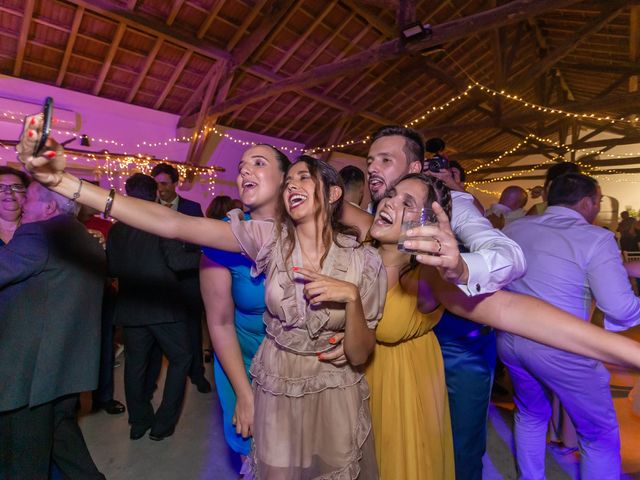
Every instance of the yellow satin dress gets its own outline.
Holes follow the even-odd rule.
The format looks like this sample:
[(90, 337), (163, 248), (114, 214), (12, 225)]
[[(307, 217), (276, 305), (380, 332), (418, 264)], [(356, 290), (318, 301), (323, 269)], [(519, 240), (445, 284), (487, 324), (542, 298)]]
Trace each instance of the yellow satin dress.
[[(381, 480), (453, 480), (455, 476), (452, 434), (442, 355), (436, 336), (432, 331), (442, 313), (441, 308), (425, 315), (418, 310), (416, 295), (405, 291), (399, 282), (387, 292), (383, 316), (376, 330), (376, 345), (373, 356), (366, 369), (366, 376), (370, 389), (370, 406), (377, 461)], [(406, 275), (420, 275), (416, 269)]]

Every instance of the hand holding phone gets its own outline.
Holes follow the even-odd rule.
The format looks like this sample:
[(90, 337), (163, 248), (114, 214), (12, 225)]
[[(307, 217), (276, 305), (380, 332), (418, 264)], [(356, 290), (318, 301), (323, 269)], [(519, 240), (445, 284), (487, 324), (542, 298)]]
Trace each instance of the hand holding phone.
[(33, 156), (38, 157), (43, 151), (45, 147), (46, 142), (50, 134), (52, 120), (53, 108), (53, 98), (48, 96), (45, 100), (43, 110), (43, 123), (41, 136), (39, 141), (34, 150)]

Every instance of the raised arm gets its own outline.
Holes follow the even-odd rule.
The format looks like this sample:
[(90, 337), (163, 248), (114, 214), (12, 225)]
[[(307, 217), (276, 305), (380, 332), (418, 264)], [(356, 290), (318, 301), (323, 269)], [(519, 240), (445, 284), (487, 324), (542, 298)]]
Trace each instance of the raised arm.
[(110, 208), (110, 215), (129, 225), (159, 236), (229, 251), (240, 251), (239, 246), (228, 224), (221, 221), (184, 215), (155, 203), (115, 194), (110, 201), (110, 192), (87, 182), (81, 182), (77, 177), (64, 172), (65, 164), (62, 147), (53, 139), (49, 138), (42, 156), (36, 158), (31, 155), (41, 135), (42, 118), (38, 116), (26, 117), (23, 134), (16, 148), (20, 160), (38, 181), (52, 190), (70, 199), (104, 212)]
[(234, 305), (231, 294), (232, 279), (228, 269), (214, 262), (203, 255), (200, 264), (200, 287), (205, 309), (207, 324), (214, 351), (232, 386), (237, 398), (234, 416), (236, 432), (246, 438), (252, 435), (253, 413), (253, 393), (245, 369), (234, 321)]
[(363, 241), (368, 237), (368, 233), (373, 221), (373, 216), (361, 209), (347, 202), (344, 202), (342, 208), (342, 214), (340, 220), (344, 225), (357, 228), (360, 231), (359, 240)]

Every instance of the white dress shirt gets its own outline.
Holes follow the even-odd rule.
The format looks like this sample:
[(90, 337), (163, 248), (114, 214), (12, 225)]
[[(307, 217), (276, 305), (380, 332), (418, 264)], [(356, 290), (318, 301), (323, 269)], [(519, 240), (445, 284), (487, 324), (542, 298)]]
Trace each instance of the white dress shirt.
[(451, 191), (452, 201), (452, 213), (451, 224), (452, 230), (458, 239), (470, 252), (461, 254), (469, 269), (469, 277), (467, 285), (458, 285), (468, 296), (491, 293), (499, 290), (520, 277), (525, 273), (527, 266), (523, 252), (518, 244), (493, 227), (474, 204), (474, 197), (466, 192)]
[(624, 330), (640, 323), (640, 298), (634, 296), (613, 232), (588, 223), (581, 214), (569, 208), (558, 206), (549, 206), (543, 215), (528, 216), (513, 222), (504, 228), (504, 233), (520, 244), (528, 263), (528, 269), (524, 277), (512, 283), (507, 290), (532, 295), (588, 321), (591, 310), (592, 296), (605, 315), (605, 328), (612, 331)]

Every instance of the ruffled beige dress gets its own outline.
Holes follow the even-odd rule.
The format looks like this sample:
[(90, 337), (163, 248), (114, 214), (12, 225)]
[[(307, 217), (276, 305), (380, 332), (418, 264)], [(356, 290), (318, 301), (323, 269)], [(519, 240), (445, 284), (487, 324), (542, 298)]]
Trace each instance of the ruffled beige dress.
[[(368, 401), (369, 391), (362, 372), (350, 366), (337, 367), (318, 360), (317, 354), (333, 347), (328, 341), (335, 333), (345, 331), (345, 313), (343, 305), (326, 303), (312, 308), (304, 298), (302, 281), (294, 276), (293, 267), (303, 265), (301, 253), (297, 244), (290, 259), (283, 256), (288, 252), (285, 237), (275, 234), (275, 224), (264, 221), (243, 221), (236, 215), (230, 215), (232, 231), (238, 240), (244, 253), (255, 261), (252, 274), (266, 273), (266, 306), (264, 317), (267, 334), (250, 367), (255, 402), (253, 447), (249, 460), (256, 479), (299, 480), (313, 479), (366, 480), (378, 478)], [(386, 274), (376, 249), (361, 246), (351, 237), (339, 236), (339, 245), (333, 244), (324, 262), (322, 274), (351, 282), (359, 286), (365, 315), (369, 328), (374, 329), (382, 314), (386, 292)]]

